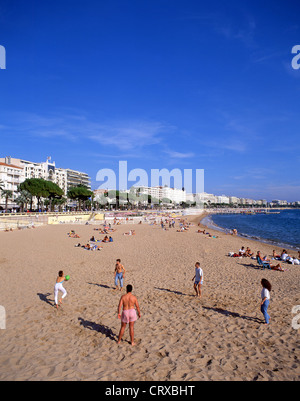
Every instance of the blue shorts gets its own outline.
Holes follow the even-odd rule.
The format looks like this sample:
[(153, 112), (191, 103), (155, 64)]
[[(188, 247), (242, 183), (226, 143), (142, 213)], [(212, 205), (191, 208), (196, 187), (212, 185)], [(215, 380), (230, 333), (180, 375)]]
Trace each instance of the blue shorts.
[(203, 280), (199, 281), (201, 280), (195, 280), (195, 283), (193, 284), (198, 285), (200, 282), (201, 286), (203, 284)]

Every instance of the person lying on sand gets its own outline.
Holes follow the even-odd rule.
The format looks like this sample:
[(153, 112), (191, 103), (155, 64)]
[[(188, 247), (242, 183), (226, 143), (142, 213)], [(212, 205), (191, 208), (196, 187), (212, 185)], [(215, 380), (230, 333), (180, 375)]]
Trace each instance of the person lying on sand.
[(123, 235), (135, 235), (135, 230), (130, 230), (129, 232), (123, 233)]
[(81, 237), (77, 234), (76, 234), (74, 230), (72, 230), (68, 233), (67, 234), (68, 236), (72, 238), (79, 238)]
[(282, 268), (281, 264), (279, 263), (276, 265), (274, 265), (270, 264), (271, 269), (274, 270), (280, 271), (283, 272), (287, 270), (287, 269)]
[(218, 236), (209, 234), (210, 233), (206, 233), (209, 235), (206, 237), (204, 238), (218, 238)]

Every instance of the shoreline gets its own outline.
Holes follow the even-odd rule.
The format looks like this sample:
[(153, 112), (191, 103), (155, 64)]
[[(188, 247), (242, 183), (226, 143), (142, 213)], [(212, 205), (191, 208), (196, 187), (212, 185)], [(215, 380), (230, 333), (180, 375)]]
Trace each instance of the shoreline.
[[(249, 240), (254, 241), (263, 245), (267, 245), (271, 247), (275, 248), (276, 251), (279, 250), (285, 249), (297, 253), (300, 249), (289, 244), (284, 243), (280, 243), (276, 241), (269, 240), (262, 238), (256, 238), (252, 236), (248, 235), (242, 235), (238, 232), (236, 236), (236, 237), (240, 238), (244, 240)], [(213, 231), (216, 235), (221, 233), (227, 235), (232, 235), (230, 234), (229, 233), (230, 229), (229, 229), (219, 226), (214, 222), (210, 223), (209, 221), (204, 221), (207, 220), (213, 217), (213, 215), (218, 213), (211, 213), (207, 212), (209, 213), (204, 213), (203, 215), (199, 215), (199, 218), (202, 218), (200, 222), (201, 226)]]

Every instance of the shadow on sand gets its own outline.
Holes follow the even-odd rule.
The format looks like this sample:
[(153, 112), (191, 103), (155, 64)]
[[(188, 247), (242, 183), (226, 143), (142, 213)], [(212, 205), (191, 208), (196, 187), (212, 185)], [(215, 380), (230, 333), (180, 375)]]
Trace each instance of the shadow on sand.
[(103, 288), (109, 289), (113, 289), (115, 288), (104, 284), (94, 283), (92, 283), (88, 282), (89, 285), (92, 285), (97, 286)]
[(80, 321), (80, 325), (87, 329), (98, 332), (104, 335), (112, 340), (116, 341), (116, 336), (109, 327), (99, 324), (98, 323), (86, 320), (80, 317), (77, 319)]
[(242, 315), (238, 313), (234, 312), (231, 312), (225, 309), (221, 308), (212, 307), (202, 306), (203, 308), (204, 309), (213, 311), (221, 314), (225, 316), (229, 316), (238, 318), (250, 321), (257, 323), (263, 323), (263, 320), (259, 319), (259, 318)]
[(49, 293), (44, 294), (40, 293), (37, 293), (37, 294), (39, 297), (41, 301), (43, 301), (52, 306), (54, 305), (54, 300), (49, 300), (48, 297), (53, 294)]
[(177, 295), (187, 296), (194, 297), (194, 295), (190, 294), (186, 294), (179, 291), (167, 289), (165, 288), (154, 287), (154, 289), (167, 292), (173, 293)]

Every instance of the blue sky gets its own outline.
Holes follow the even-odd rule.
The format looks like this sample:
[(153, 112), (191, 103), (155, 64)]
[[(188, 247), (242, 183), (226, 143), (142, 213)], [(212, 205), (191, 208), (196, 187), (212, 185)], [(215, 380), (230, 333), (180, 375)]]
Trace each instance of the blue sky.
[(92, 187), (97, 189), (96, 175), (99, 169), (110, 168), (117, 172), (120, 159), (128, 161), (128, 169), (141, 168), (150, 173), (150, 169), (205, 169), (205, 192), (254, 198), (300, 200), (300, 135), (300, 71), (291, 67), (293, 45), (300, 45), (300, 1), (265, 1), (137, 0), (34, 1), (0, 0), (0, 44), (6, 48), (6, 70), (0, 70), (0, 157), (9, 155), (39, 162), (51, 156), (58, 167), (70, 168), (87, 172), (92, 177)]

